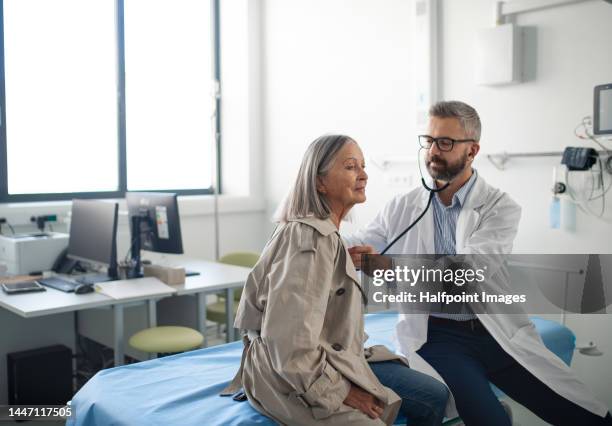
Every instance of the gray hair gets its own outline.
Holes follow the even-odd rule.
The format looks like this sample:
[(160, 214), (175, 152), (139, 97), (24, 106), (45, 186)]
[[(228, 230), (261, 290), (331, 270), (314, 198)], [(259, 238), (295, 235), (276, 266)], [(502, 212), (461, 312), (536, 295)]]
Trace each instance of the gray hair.
[(468, 138), (480, 141), (481, 133), (481, 123), (480, 118), (476, 110), (466, 103), (459, 101), (441, 101), (432, 106), (429, 111), (430, 117), (447, 118), (457, 118), (459, 121)]
[(317, 189), (317, 178), (328, 174), (339, 151), (347, 142), (356, 142), (348, 136), (331, 134), (319, 137), (310, 144), (302, 160), (297, 177), (293, 186), (280, 208), (274, 216), (275, 221), (285, 222), (292, 219), (314, 216), (321, 219), (325, 219), (330, 216), (331, 210), (325, 196), (319, 193)]

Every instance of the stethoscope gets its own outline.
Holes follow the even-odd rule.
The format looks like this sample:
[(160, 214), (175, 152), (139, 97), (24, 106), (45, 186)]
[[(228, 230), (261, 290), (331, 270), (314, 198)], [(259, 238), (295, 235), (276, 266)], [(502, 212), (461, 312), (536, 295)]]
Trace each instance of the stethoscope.
[(435, 194), (444, 190), (450, 185), (452, 181), (449, 181), (440, 188), (432, 188), (428, 186), (423, 175), (421, 165), (420, 157), (422, 146), (419, 150), (418, 159), (417, 161), (422, 184), (425, 189), (430, 193), (426, 207), (418, 217), (405, 229), (384, 248), (380, 253), (380, 255), (383, 255), (400, 239), (418, 223), (424, 216), (427, 212), (431, 205), (433, 198)]

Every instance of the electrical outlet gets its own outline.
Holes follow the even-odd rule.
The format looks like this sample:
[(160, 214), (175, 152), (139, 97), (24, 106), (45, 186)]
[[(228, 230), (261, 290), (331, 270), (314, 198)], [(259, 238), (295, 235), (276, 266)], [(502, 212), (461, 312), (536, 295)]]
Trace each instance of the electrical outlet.
[(409, 187), (413, 186), (414, 179), (413, 175), (404, 173), (395, 173), (389, 172), (385, 174), (385, 185), (392, 187)]

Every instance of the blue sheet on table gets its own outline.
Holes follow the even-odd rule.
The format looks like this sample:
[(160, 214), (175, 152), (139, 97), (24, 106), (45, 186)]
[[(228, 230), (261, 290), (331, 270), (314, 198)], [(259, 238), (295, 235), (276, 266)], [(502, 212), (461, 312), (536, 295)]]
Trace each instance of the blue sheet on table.
[[(105, 370), (98, 373), (73, 397), (72, 404), (74, 416), (67, 422), (68, 426), (93, 425), (167, 425), (171, 424), (192, 425), (275, 425), (273, 421), (259, 414), (246, 402), (236, 402), (228, 397), (219, 397), (218, 393), (225, 387), (237, 370), (241, 359), (242, 342), (228, 344)], [(575, 337), (570, 330), (556, 322), (537, 318), (531, 318), (547, 347), (569, 365), (575, 345)], [(397, 315), (388, 313), (366, 315), (366, 330), (370, 337), (368, 344), (382, 344), (394, 348), (392, 338)]]

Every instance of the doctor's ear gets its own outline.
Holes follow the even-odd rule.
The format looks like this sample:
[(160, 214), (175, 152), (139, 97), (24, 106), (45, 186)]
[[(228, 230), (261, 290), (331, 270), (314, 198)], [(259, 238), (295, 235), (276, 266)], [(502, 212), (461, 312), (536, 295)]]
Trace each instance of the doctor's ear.
[(471, 146), (468, 155), (472, 160), (475, 158), (478, 153), (480, 149), (480, 145), (478, 142), (471, 144)]

